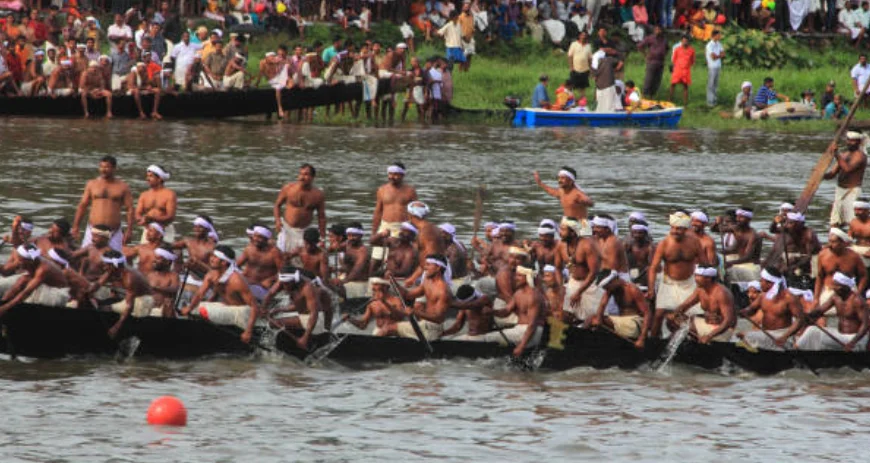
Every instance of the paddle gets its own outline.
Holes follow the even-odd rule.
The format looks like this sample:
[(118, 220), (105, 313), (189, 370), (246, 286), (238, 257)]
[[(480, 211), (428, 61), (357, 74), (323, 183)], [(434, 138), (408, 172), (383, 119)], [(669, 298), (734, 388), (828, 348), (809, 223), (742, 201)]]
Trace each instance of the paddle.
[(419, 341), (423, 343), (429, 353), (433, 353), (433, 349), (430, 343), (425, 337), (413, 312), (409, 310), (394, 278), (391, 274), (390, 277), (390, 285), (399, 297), (405, 312), (410, 312), (408, 316), (409, 321)]
[(814, 326), (822, 331), (826, 335), (833, 340), (838, 344), (845, 349), (846, 344), (843, 342), (824, 327), (812, 324), (813, 323), (805, 313), (803, 316), (804, 321), (806, 322), (808, 326)]
[[(793, 359), (811, 372), (816, 376), (820, 376), (816, 369), (811, 366), (803, 357), (802, 352), (793, 341), (794, 349), (787, 349), (783, 347), (784, 351), (790, 354)], [(778, 345), (777, 339), (767, 331), (759, 324), (750, 318), (748, 317), (743, 317), (759, 330), (776, 345)]]
[[(180, 284), (174, 298), (173, 303), (173, 312), (177, 314), (179, 313), (179, 305), (190, 271), (189, 267), (185, 265), (185, 270), (184, 275), (180, 282)], [(183, 249), (180, 257), (183, 261)]]

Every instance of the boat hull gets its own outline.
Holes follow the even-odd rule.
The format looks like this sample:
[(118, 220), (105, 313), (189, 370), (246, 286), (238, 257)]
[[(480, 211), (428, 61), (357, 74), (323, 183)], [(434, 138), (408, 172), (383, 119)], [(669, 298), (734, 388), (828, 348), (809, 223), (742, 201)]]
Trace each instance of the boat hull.
[(591, 112), (554, 111), (539, 109), (522, 108), (516, 111), (513, 122), (514, 127), (552, 127), (575, 126), (602, 127), (646, 127), (675, 128), (681, 119), (683, 108), (677, 108), (647, 111), (598, 113)]

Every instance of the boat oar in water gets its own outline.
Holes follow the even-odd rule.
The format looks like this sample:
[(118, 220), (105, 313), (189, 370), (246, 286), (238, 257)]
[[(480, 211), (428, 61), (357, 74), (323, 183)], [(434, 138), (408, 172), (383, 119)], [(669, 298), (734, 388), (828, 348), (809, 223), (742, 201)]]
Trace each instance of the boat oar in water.
[(424, 335), (415, 315), (409, 310), (394, 278), (391, 274), (390, 276), (390, 283), (393, 289), (399, 297), (402, 305), (405, 312), (410, 312), (408, 316), (409, 321), (419, 341), (423, 343), (428, 353), (433, 353), (433, 349), (431, 345)]
[(680, 346), (689, 334), (690, 328), (690, 317), (673, 333), (665, 349), (662, 354), (651, 366), (653, 370), (660, 371), (668, 365), (676, 354)]
[[(793, 349), (786, 349), (783, 345), (783, 349), (791, 356), (794, 361), (807, 369), (816, 376), (820, 374), (804, 359), (800, 349), (798, 349), (796, 343)], [(778, 345), (777, 339), (767, 331), (763, 329), (763, 327), (749, 317), (744, 317), (754, 326), (759, 330), (776, 345)], [(748, 344), (741, 336), (744, 347), (751, 352), (756, 353), (758, 352), (757, 348)], [(748, 348), (752, 347), (754, 351)]]

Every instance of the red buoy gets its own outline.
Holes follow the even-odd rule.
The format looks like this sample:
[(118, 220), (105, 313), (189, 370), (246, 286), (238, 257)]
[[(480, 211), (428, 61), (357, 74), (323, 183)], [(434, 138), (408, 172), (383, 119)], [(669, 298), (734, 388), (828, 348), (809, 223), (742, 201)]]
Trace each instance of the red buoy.
[(154, 400), (149, 407), (147, 414), (147, 422), (152, 425), (185, 426), (187, 421), (187, 412), (185, 406), (178, 398), (171, 396), (163, 396)]

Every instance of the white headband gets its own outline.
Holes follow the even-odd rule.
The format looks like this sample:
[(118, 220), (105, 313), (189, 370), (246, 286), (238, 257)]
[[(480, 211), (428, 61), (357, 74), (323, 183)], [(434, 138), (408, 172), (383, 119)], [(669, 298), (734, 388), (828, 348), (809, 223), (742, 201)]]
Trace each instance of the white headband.
[(757, 281), (752, 281), (747, 284), (747, 290), (750, 289), (754, 289), (760, 292), (761, 290), (760, 282), (756, 280)]
[(548, 264), (543, 267), (543, 272), (546, 273), (555, 273), (556, 269), (553, 265), (549, 264)]
[(467, 302), (478, 299), (482, 296), (482, 294), (479, 290), (475, 289), (474, 289), (473, 293), (466, 298), (461, 298), (457, 297), (457, 299), (461, 302)]
[(146, 171), (152, 173), (160, 178), (164, 181), (170, 179), (170, 174), (157, 165), (150, 165)]
[(520, 247), (516, 246), (511, 246), (508, 251), (509, 255), (528, 256), (528, 252), (524, 249)]
[(540, 235), (554, 235), (556, 234), (556, 230), (554, 228), (546, 227), (539, 227), (536, 232)]
[(272, 232), (268, 229), (266, 227), (260, 226), (254, 226), (251, 230), (253, 234), (257, 234), (266, 238), (266, 239), (270, 239), (272, 236)]
[(812, 302), (814, 299), (813, 291), (809, 290), (802, 290), (798, 288), (789, 288), (790, 293), (796, 296), (801, 297), (808, 302)]
[(513, 223), (508, 222), (504, 222), (499, 224), (498, 227), (500, 231), (503, 230), (510, 230), (515, 231), (517, 226)]
[(401, 228), (410, 231), (414, 233), (415, 235), (419, 233), (418, 229), (412, 224), (409, 222), (404, 222), (401, 224)]
[(165, 230), (163, 226), (156, 222), (153, 222), (149, 224), (149, 228), (151, 228), (159, 232), (162, 237), (165, 233)]
[(788, 220), (801, 223), (805, 222), (805, 216), (799, 212), (790, 212), (786, 214), (787, 221)]
[(364, 235), (364, 231), (362, 229), (354, 227), (347, 227), (345, 231), (346, 234)]
[(406, 174), (406, 170), (396, 165), (392, 165), (387, 168), (388, 175), (389, 174), (399, 174), (404, 175)]
[(849, 287), (853, 292), (856, 288), (856, 282), (855, 278), (851, 278), (840, 272), (835, 272), (833, 277), (833, 281), (839, 284)]
[(618, 230), (617, 223), (615, 220), (608, 219), (600, 216), (593, 217), (592, 224), (594, 226), (609, 228), (614, 235), (618, 234)]
[(691, 213), (691, 219), (697, 220), (704, 223), (708, 223), (708, 218), (706, 214), (704, 212), (700, 211), (696, 211)]
[(427, 205), (420, 201), (415, 201), (408, 204), (407, 209), (408, 213), (413, 216), (423, 219), (428, 215), (430, 211)]
[(50, 248), (48, 252), (49, 257), (56, 262), (61, 265), (65, 269), (69, 267), (69, 262), (58, 254), (54, 248)]
[(855, 201), (853, 204), (853, 208), (856, 209), (870, 209), (870, 202), (862, 201)]
[(556, 222), (550, 219), (544, 219), (540, 222), (539, 227), (543, 227), (548, 226), (555, 229), (557, 226)]
[(126, 263), (126, 258), (122, 256), (114, 258), (110, 258), (103, 256), (102, 258), (102, 262), (111, 265), (116, 268), (122, 268)]
[(171, 261), (175, 261), (177, 259), (177, 255), (173, 253), (162, 248), (158, 248), (155, 250), (155, 254), (160, 257), (167, 260)]
[(770, 300), (776, 297), (780, 290), (780, 286), (784, 284), (784, 279), (781, 277), (777, 277), (772, 275), (765, 269), (763, 269), (760, 275), (761, 278), (773, 284), (770, 290), (766, 293), (765, 298)]
[(427, 258), (425, 262), (437, 265), (443, 269), (447, 270), (448, 268), (447, 264), (437, 259), (433, 258)]
[(218, 235), (213, 226), (213, 225), (203, 218), (198, 216), (193, 222), (193, 226), (199, 226), (205, 228), (210, 231), (208, 236), (212, 238), (217, 242), (219, 241)]
[(783, 211), (789, 211), (794, 210), (794, 205), (790, 204), (792, 203), (781, 203), (780, 210)]
[(849, 131), (845, 134), (847, 139), (855, 140), (859, 140), (863, 138), (863, 134), (859, 132), (853, 131)]
[(28, 222), (21, 222), (19, 225), (23, 230), (32, 232), (34, 228), (34, 226), (32, 223)]
[(739, 216), (745, 217), (750, 219), (753, 217), (753, 213), (750, 211), (743, 209), (737, 209), (735, 213), (738, 217)]
[(452, 236), (455, 236), (456, 232), (455, 226), (449, 223), (445, 223), (438, 226), (440, 230)]
[(611, 270), (610, 274), (599, 282), (598, 281), (597, 287), (602, 288), (611, 282), (618, 278), (618, 274), (615, 270)]
[(378, 277), (370, 277), (369, 280), (369, 284), (372, 285), (390, 285), (390, 283), (388, 280)]
[(832, 236), (836, 237), (843, 241), (847, 244), (852, 244), (853, 240), (846, 232), (839, 228), (831, 228), (829, 234), (829, 238)]
[(19, 256), (26, 259), (31, 260), (35, 260), (39, 258), (41, 254), (40, 250), (37, 248), (28, 249), (25, 245), (21, 245), (16, 248), (16, 250)]
[(297, 283), (301, 281), (301, 271), (297, 270), (293, 273), (278, 273), (278, 280), (283, 283), (295, 282)]
[(564, 170), (559, 170), (558, 175), (559, 176), (564, 176), (568, 178), (573, 181), (576, 181), (575, 175), (570, 172), (571, 171)]
[(231, 268), (236, 263), (220, 250), (215, 250), (214, 249), (213, 254), (221, 260), (225, 262), (230, 264)]
[(669, 221), (670, 226), (688, 229), (691, 224), (691, 218), (687, 215), (683, 213), (670, 214)]
[(516, 268), (516, 273), (520, 275), (524, 275), (527, 283), (530, 287), (534, 287), (535, 270), (520, 266)]
[(649, 232), (649, 227), (645, 225), (641, 224), (634, 224), (630, 227), (632, 231), (638, 231)]
[(694, 269), (694, 274), (700, 276), (714, 278), (718, 275), (717, 269), (713, 267), (708, 267), (696, 266), (695, 271)]

